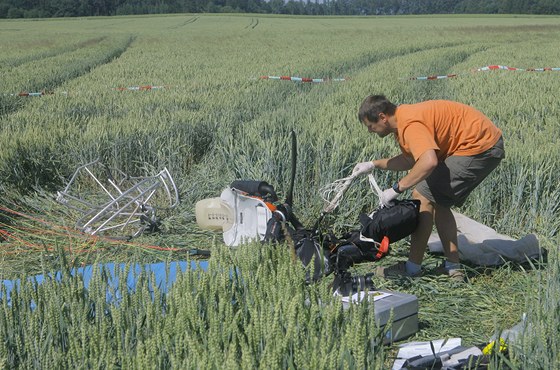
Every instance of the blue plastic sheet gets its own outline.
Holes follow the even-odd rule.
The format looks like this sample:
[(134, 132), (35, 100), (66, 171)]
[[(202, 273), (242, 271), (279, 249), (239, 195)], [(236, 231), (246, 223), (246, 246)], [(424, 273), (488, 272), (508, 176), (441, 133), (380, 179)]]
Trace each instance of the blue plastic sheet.
[[(208, 267), (208, 260), (200, 261), (176, 261), (167, 263), (163, 262), (150, 264), (127, 264), (123, 263), (119, 264), (111, 263), (97, 264), (73, 269), (69, 272), (73, 276), (78, 275), (82, 277), (86, 290), (88, 288), (94, 272), (102, 270), (107, 277), (107, 302), (118, 303), (122, 293), (118, 291), (119, 285), (119, 276), (123, 276), (124, 272), (128, 271), (126, 278), (126, 286), (132, 292), (136, 287), (138, 278), (142, 274), (153, 281), (162, 294), (168, 292), (176, 280), (179, 271), (185, 272), (189, 266), (193, 270), (199, 269), (206, 271)], [(6, 299), (10, 304), (11, 298), (11, 294), (14, 289), (19, 289), (21, 285), (21, 279), (15, 280), (3, 280), (2, 283), (4, 287), (5, 293), (0, 293), (0, 300)], [(61, 281), (64, 275), (60, 270), (54, 274), (38, 275), (29, 278), (30, 281), (40, 284), (47, 280)]]

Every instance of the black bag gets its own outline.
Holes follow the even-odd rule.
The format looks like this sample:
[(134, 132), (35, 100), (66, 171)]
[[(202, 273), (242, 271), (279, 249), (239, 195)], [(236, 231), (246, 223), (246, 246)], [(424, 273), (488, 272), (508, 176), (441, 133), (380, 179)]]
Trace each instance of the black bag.
[(420, 205), (420, 200), (408, 199), (406, 200), (396, 200), (392, 202), (390, 206), (379, 208), (370, 215), (360, 214), (360, 222), (362, 226), (361, 233), (365, 238), (370, 238), (379, 243), (382, 241), (385, 236), (389, 238), (390, 244), (402, 239), (414, 232), (418, 224), (418, 220)]
[[(300, 239), (294, 244), (296, 254), (306, 269), (306, 282), (317, 281), (323, 277), (329, 275), (332, 271), (328, 256), (328, 250), (324, 249), (318, 238), (313, 236), (308, 236)], [(313, 265), (310, 264), (313, 260)]]
[(333, 266), (335, 273), (339, 274), (345, 272), (350, 267), (357, 263), (366, 262), (375, 262), (387, 255), (389, 251), (389, 244), (388, 237), (380, 243), (377, 243), (372, 240), (364, 240), (360, 237), (362, 233), (358, 230), (344, 235), (343, 239), (338, 240), (330, 254), (330, 265)]
[(396, 200), (388, 207), (379, 208), (370, 215), (360, 214), (361, 229), (347, 233), (341, 239), (337, 239), (335, 243), (330, 242), (335, 246), (330, 257), (330, 263), (337, 274), (343, 274), (350, 267), (357, 263), (366, 262), (373, 262), (378, 260), (388, 254), (388, 244), (398, 241), (411, 234), (417, 228), (420, 203), (418, 200)]
[[(366, 261), (377, 261), (388, 253), (388, 242), (395, 242), (411, 234), (416, 228), (418, 220), (420, 201), (416, 200), (395, 201), (390, 207), (379, 208), (369, 216), (365, 214), (360, 215), (361, 229), (346, 233), (342, 238), (338, 238), (331, 234), (321, 236), (310, 230), (303, 228), (291, 210), (283, 205), (279, 206), (268, 223), (264, 242), (283, 242), (287, 239), (286, 231), (294, 244), (296, 254), (307, 270), (306, 281), (316, 281), (322, 277), (334, 272), (338, 274), (343, 273), (354, 264)], [(313, 267), (309, 265), (313, 259)], [(313, 268), (313, 276), (309, 275)]]

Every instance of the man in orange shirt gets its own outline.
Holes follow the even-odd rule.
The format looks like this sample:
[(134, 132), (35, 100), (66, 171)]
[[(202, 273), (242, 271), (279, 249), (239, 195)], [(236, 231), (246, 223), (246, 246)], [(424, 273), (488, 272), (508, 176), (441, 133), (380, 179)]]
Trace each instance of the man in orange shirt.
[(368, 131), (382, 137), (392, 134), (396, 137), (402, 153), (394, 157), (358, 163), (353, 170), (353, 176), (370, 172), (375, 168), (383, 170), (410, 171), (391, 187), (383, 192), (380, 200), (382, 204), (386, 205), (398, 197), (400, 193), (413, 188), (412, 197), (421, 201), (418, 227), (411, 236), (411, 247), (408, 260), (389, 267), (378, 267), (376, 274), (386, 277), (393, 275), (420, 276), (421, 265), (434, 222), (444, 249), (446, 260), (444, 265), (438, 268), (438, 272), (462, 281), (464, 277), (460, 264), (457, 243), (457, 226), (450, 207), (462, 205), (475, 187), (496, 168), (505, 155), (501, 130), (494, 125), (488, 117), (472, 107), (456, 102), (441, 100), (428, 101), (415, 104), (405, 104), (397, 106), (381, 95), (367, 96), (361, 105), (358, 116), (360, 121), (367, 127)]

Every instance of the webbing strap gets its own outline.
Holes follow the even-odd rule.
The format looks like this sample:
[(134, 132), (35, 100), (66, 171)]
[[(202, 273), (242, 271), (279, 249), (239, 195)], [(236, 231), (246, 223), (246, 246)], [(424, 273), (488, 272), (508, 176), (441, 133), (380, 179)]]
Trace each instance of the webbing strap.
[(382, 191), (378, 185), (377, 181), (376, 181), (374, 176), (370, 173), (368, 176), (369, 182), (373, 192), (378, 196), (379, 200), (381, 199)]
[(388, 254), (389, 250), (389, 246), (390, 242), (388, 237), (386, 236), (384, 236), (381, 243), (379, 244), (379, 248), (377, 253), (376, 255), (376, 259), (379, 259)]

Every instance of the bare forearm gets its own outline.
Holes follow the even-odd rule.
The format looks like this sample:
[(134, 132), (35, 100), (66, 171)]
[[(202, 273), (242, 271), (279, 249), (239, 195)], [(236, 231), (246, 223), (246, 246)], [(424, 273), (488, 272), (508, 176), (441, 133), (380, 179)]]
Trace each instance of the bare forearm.
[(399, 189), (402, 191), (412, 188), (418, 183), (428, 177), (433, 170), (437, 166), (438, 160), (435, 151), (429, 150), (420, 156), (420, 157), (416, 163), (409, 157), (402, 154), (391, 158), (386, 158), (373, 161), (375, 168), (384, 170), (401, 171), (410, 170), (408, 174), (399, 180)]
[(413, 187), (421, 181), (428, 177), (432, 172), (438, 164), (438, 160), (436, 155), (434, 151), (430, 150), (421, 155), (408, 174), (398, 181), (400, 190), (404, 191)]
[(384, 170), (401, 171), (405, 171), (411, 169), (414, 163), (411, 159), (402, 154), (391, 158), (386, 158), (375, 160), (373, 162), (376, 168)]

